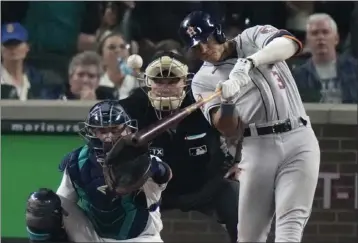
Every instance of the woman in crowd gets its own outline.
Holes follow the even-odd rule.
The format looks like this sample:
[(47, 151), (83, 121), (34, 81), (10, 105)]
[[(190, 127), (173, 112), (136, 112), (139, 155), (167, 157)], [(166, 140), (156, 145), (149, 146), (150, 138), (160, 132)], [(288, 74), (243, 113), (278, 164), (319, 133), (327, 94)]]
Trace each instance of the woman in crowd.
[(102, 56), (104, 64), (105, 72), (100, 81), (100, 86), (102, 86), (114, 88), (117, 95), (119, 99), (123, 99), (128, 97), (132, 90), (140, 86), (139, 82), (133, 75), (133, 71), (127, 66), (126, 61), (130, 53), (130, 45), (126, 43), (122, 35), (116, 32), (110, 33), (105, 33), (100, 42), (98, 48), (98, 53)]

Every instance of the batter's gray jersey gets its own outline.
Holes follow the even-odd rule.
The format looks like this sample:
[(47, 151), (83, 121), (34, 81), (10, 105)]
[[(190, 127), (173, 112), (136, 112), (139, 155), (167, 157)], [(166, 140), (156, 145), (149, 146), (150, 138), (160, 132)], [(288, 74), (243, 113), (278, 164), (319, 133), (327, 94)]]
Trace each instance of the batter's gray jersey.
[[(251, 70), (249, 74), (252, 80), (247, 86), (243, 87), (238, 95), (234, 99), (240, 117), (246, 124), (255, 123), (257, 125), (269, 123), (273, 121), (282, 120), (293, 117), (306, 116), (303, 104), (294, 79), (286, 63), (284, 62), (279, 62), (271, 65), (261, 65), (255, 69)], [(213, 93), (219, 81), (227, 80), (232, 69), (237, 62), (237, 58), (233, 58), (214, 64), (205, 62), (192, 80), (192, 89), (195, 99), (204, 98)], [(287, 31), (279, 30), (270, 25), (250, 27), (244, 31), (233, 40), (237, 43), (237, 52), (238, 58), (243, 58), (253, 54), (261, 49), (276, 37), (283, 36), (296, 40)], [(210, 110), (220, 105), (220, 97), (206, 104), (202, 109), (205, 116), (210, 122)]]

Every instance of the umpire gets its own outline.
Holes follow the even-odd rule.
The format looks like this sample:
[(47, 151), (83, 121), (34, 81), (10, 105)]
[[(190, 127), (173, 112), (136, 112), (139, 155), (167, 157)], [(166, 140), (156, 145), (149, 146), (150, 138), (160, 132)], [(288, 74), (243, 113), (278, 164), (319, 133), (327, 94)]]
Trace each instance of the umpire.
[[(169, 164), (173, 173), (173, 177), (162, 196), (161, 211), (179, 209), (184, 212), (191, 211), (197, 211), (216, 218), (218, 222), (225, 225), (231, 241), (236, 243), (237, 239), (239, 184), (236, 180), (224, 179), (224, 175), (233, 164), (233, 158), (222, 141), (219, 132), (208, 123), (201, 111), (197, 110), (187, 117), (173, 129), (171, 129), (154, 139), (150, 145), (151, 154), (159, 157)], [(191, 105), (195, 102), (189, 89), (188, 67), (181, 56), (171, 52), (158, 52), (145, 70), (145, 79), (146, 87), (135, 91), (126, 99), (120, 101), (132, 118), (137, 119), (139, 128), (143, 128), (181, 108)]]

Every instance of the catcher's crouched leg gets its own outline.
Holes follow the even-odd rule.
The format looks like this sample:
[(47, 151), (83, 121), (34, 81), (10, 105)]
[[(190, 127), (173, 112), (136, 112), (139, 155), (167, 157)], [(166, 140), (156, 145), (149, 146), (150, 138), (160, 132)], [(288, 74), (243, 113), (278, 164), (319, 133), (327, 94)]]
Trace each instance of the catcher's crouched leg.
[(63, 217), (63, 224), (68, 236), (69, 240), (72, 242), (101, 242), (104, 240), (99, 237), (90, 221), (84, 213), (76, 203), (65, 198), (61, 196), (59, 196), (61, 200), (63, 209), (69, 214)]
[(27, 201), (26, 212), (26, 222), (28, 235), (31, 242), (38, 242), (42, 241), (51, 242), (67, 242), (67, 236), (65, 231), (63, 228), (63, 210), (61, 206), (61, 201), (58, 195), (51, 190), (46, 188), (42, 188), (37, 191), (32, 193), (31, 194)]
[(64, 226), (71, 242), (125, 242), (129, 243), (138, 242), (153, 242), (158, 243), (163, 242), (159, 234), (155, 235), (144, 235), (133, 239), (123, 240), (118, 240), (103, 238), (99, 237), (90, 221), (83, 212), (77, 204), (67, 199), (60, 196), (62, 202), (62, 206), (67, 213), (68, 211), (68, 216), (64, 216), (63, 219)]
[(237, 242), (237, 235), (238, 213), (239, 187), (239, 182), (237, 181), (227, 179), (223, 179), (222, 184), (219, 188), (214, 198), (214, 208), (217, 216), (219, 220), (219, 223), (224, 224), (226, 228), (230, 238), (230, 242)]

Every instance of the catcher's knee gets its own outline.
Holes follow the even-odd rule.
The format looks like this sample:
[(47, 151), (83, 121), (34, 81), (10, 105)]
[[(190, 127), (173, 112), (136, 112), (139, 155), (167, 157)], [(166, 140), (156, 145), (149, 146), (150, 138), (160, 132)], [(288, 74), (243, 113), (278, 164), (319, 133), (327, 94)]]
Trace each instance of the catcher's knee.
[(63, 223), (62, 217), (63, 211), (61, 205), (61, 201), (58, 195), (51, 190), (46, 188), (42, 188), (37, 191), (31, 193), (27, 201), (26, 210), (26, 223), (28, 235), (31, 241), (51, 241), (55, 238), (60, 239), (66, 239), (64, 231), (62, 227)]

